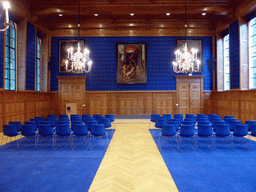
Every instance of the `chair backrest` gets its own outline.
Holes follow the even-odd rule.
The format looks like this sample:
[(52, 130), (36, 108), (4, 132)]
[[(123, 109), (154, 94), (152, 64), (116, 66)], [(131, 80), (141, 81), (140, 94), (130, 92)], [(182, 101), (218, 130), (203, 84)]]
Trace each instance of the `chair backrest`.
[(160, 114), (151, 114), (151, 118), (150, 121), (152, 122), (156, 122), (157, 118), (160, 117)]
[(211, 122), (208, 120), (198, 120), (198, 126), (203, 125), (211, 125), (212, 126)]
[(104, 124), (105, 128), (108, 128), (112, 126), (111, 123), (110, 119), (105, 117), (99, 117), (98, 120), (98, 124)]
[(53, 135), (53, 129), (50, 123), (48, 124), (39, 124), (39, 135), (44, 136), (48, 136)]
[(30, 124), (34, 126), (34, 130), (36, 131), (37, 130), (37, 126), (35, 121), (25, 121), (24, 124)]
[(195, 125), (196, 122), (193, 120), (189, 120), (185, 119), (184, 118), (183, 125)]
[(242, 121), (232, 121), (228, 124), (230, 125), (230, 130), (233, 131), (234, 130), (234, 126), (237, 125), (241, 125), (242, 123)]
[(3, 133), (4, 135), (12, 137), (13, 136), (17, 136), (18, 135), (17, 126), (16, 124), (11, 124), (7, 125), (3, 125)]
[(21, 131), (21, 122), (19, 121), (9, 121), (9, 124), (15, 124), (17, 126), (17, 130), (18, 132)]
[(205, 137), (213, 135), (213, 131), (212, 126), (208, 124), (209, 125), (205, 124), (207, 125), (198, 125), (198, 136), (201, 137)]
[(35, 136), (36, 132), (35, 134), (35, 125), (33, 124), (23, 124), (25, 125), (21, 125), (21, 133), (22, 135), (27, 137), (31, 136)]
[(155, 127), (160, 128), (162, 128), (164, 124), (165, 126), (167, 123), (167, 118), (163, 116), (161, 116), (157, 118), (155, 125)]
[(59, 118), (68, 118), (69, 119), (68, 115), (66, 114), (61, 114), (60, 113)]
[(98, 121), (94, 119), (95, 120), (89, 120), (86, 122), (87, 128), (90, 132), (92, 128), (92, 127), (94, 124), (98, 124)]
[(230, 125), (228, 124), (216, 124), (215, 126), (216, 132), (216, 136), (225, 137), (225, 136), (229, 136), (230, 134)]
[(89, 114), (82, 114), (82, 121), (84, 122), (86, 118), (91, 117), (91, 115)]
[(249, 125), (248, 126), (248, 131), (252, 131), (252, 125), (256, 125), (256, 121), (254, 120), (252, 121), (245, 121), (245, 124)]
[(162, 136), (174, 136), (176, 133), (176, 125), (174, 124), (167, 124), (166, 126), (165, 124), (162, 128)]
[(114, 115), (112, 114), (105, 114), (105, 117), (109, 118), (111, 122), (114, 122)]
[(104, 136), (105, 134), (105, 126), (102, 124), (93, 124), (92, 126), (91, 133), (92, 135), (97, 136)]
[(190, 117), (195, 118), (197, 117), (193, 114), (186, 114), (185, 117), (186, 118)]
[(180, 130), (180, 136), (183, 137), (190, 137), (195, 135), (194, 125), (181, 125)]
[(224, 122), (226, 119), (233, 118), (235, 117), (233, 115), (227, 115), (229, 116), (224, 116)]
[(251, 127), (251, 136), (252, 136), (256, 137), (256, 124), (252, 124)]
[(170, 124), (174, 124), (176, 128), (176, 131), (179, 130), (180, 122), (179, 120), (174, 120), (172, 119), (168, 121), (167, 124), (167, 125)]
[(233, 128), (234, 129), (233, 132), (233, 136), (240, 137), (246, 136), (248, 133), (248, 125), (246, 124), (236, 124), (238, 125), (234, 125)]
[(170, 114), (164, 114), (161, 116), (163, 116), (167, 118), (167, 120), (168, 122), (171, 118), (172, 120), (172, 115)]
[(95, 118), (91, 116), (92, 117), (85, 117), (83, 120), (83, 121), (86, 125), (87, 121), (93, 120), (97, 120)]
[(68, 124), (57, 124), (56, 127), (56, 134), (60, 136), (67, 136), (71, 135), (71, 132)]
[(75, 127), (79, 125), (83, 125), (83, 122), (81, 121), (73, 121), (71, 124), (71, 128), (74, 132)]
[(230, 118), (226, 118), (224, 121), (228, 124), (232, 124), (231, 123), (236, 121), (236, 118), (232, 117), (228, 117)]
[(83, 136), (88, 135), (88, 130), (86, 125), (80, 124), (78, 125), (76, 125), (73, 130), (73, 134), (79, 136)]

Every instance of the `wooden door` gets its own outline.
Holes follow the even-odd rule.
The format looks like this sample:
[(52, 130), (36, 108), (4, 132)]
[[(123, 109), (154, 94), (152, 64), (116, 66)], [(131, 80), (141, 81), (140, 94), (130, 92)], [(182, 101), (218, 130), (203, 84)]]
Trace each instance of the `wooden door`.
[(175, 113), (179, 113), (184, 115), (187, 114), (198, 114), (203, 113), (203, 101), (203, 76), (176, 76), (177, 97), (177, 102), (178, 106)]
[(66, 114), (66, 104), (69, 103), (76, 103), (77, 105), (77, 114), (82, 115), (83, 111), (83, 106), (85, 103), (85, 78), (87, 77), (81, 76), (73, 76), (69, 77), (65, 76), (59, 76), (58, 78), (57, 76), (59, 83), (58, 82), (59, 89), (59, 93), (58, 91), (59, 97), (59, 114)]

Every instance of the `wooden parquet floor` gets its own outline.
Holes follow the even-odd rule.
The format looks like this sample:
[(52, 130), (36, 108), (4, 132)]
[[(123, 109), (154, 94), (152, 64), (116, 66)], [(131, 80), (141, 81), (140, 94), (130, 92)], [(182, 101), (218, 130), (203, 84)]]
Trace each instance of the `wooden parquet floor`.
[(176, 192), (178, 190), (167, 168), (149, 131), (149, 123), (138, 123), (127, 121), (130, 123), (116, 124), (116, 130), (113, 138), (98, 170), (89, 190), (91, 192), (149, 192), (153, 191), (170, 192)]

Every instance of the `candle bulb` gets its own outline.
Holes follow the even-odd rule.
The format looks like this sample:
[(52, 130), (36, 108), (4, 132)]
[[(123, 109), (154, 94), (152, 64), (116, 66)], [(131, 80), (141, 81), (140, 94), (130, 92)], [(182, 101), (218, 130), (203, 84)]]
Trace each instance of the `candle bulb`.
[(9, 17), (8, 10), (10, 7), (10, 6), (9, 2), (5, 1), (3, 1), (3, 6), (5, 10), (6, 16), (6, 23), (9, 23)]

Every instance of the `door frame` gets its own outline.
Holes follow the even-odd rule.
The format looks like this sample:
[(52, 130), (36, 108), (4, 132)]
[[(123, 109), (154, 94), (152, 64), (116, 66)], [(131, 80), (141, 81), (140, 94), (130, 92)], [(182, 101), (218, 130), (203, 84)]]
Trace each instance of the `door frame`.
[[(179, 85), (181, 83), (199, 83), (200, 85), (200, 104), (199, 109), (200, 107), (200, 113), (204, 113), (204, 102), (203, 85), (203, 78), (206, 76), (197, 75), (193, 76), (177, 75), (176, 77), (175, 75), (176, 81), (176, 112), (177, 114), (180, 113), (180, 97), (179, 92), (180, 94)], [(190, 93), (189, 96), (190, 98)], [(178, 103), (178, 107), (177, 105)]]

